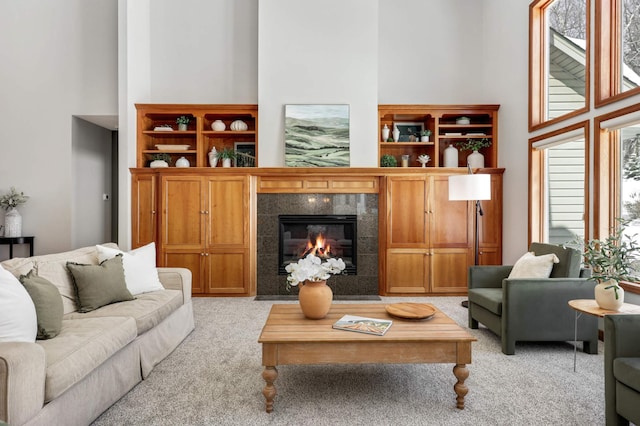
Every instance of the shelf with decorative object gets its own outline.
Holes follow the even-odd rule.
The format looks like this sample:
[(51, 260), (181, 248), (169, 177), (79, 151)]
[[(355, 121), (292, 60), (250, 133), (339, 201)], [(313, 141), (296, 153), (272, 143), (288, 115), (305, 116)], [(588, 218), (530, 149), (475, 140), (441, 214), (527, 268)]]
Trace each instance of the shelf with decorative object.
[[(218, 152), (228, 149), (241, 152), (240, 160), (234, 161), (233, 166), (253, 167), (257, 166), (257, 104), (136, 104), (137, 112), (137, 167), (148, 167), (156, 154), (167, 153), (170, 157), (170, 167), (174, 166), (179, 157), (185, 157), (189, 162), (191, 167), (210, 167), (208, 153), (215, 147)], [(178, 130), (179, 122), (186, 124), (186, 130)], [(159, 146), (181, 146), (180, 149), (167, 149)]]
[[(499, 105), (408, 105), (379, 105), (378, 110), (379, 123), (378, 138), (379, 161), (384, 155), (390, 155), (396, 158), (398, 166), (402, 164), (401, 159), (402, 155), (409, 155), (409, 167), (422, 167), (417, 160), (420, 155), (427, 155), (431, 158), (425, 167), (445, 167), (444, 154), (446, 148), (450, 145), (456, 146), (470, 139), (485, 139), (491, 142), (489, 146), (482, 148), (479, 152), (485, 156), (485, 167), (497, 167), (498, 142), (497, 137)], [(460, 151), (454, 167), (465, 167), (468, 153)], [(389, 138), (393, 140), (393, 130), (396, 126), (400, 131), (396, 141), (382, 140), (384, 132), (385, 136), (388, 128)], [(428, 142), (419, 142), (425, 129), (431, 131)], [(402, 140), (408, 138), (413, 140)]]

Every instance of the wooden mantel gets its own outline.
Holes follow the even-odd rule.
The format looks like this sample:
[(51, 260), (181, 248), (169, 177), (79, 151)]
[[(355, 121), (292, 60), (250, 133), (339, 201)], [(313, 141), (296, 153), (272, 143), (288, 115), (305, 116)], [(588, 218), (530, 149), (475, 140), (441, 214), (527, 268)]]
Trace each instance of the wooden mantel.
[[(256, 178), (256, 193), (379, 193), (381, 177), (399, 175), (418, 175), (427, 173), (434, 175), (466, 174), (468, 169), (462, 168), (409, 167), (379, 168), (301, 168), (279, 167), (239, 168), (195, 168), (132, 168), (131, 171), (147, 173), (213, 175), (249, 175)], [(495, 174), (501, 174), (505, 171), (502, 167), (489, 169), (474, 169), (472, 173)]]

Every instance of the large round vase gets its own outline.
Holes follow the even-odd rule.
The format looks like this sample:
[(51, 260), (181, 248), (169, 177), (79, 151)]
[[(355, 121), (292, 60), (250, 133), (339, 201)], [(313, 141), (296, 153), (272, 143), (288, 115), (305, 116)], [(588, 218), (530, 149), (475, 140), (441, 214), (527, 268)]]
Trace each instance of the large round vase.
[(326, 283), (326, 281), (319, 281), (315, 282), (311, 281), (305, 281), (301, 286), (299, 292), (299, 303), (302, 311), (306, 318), (313, 319), (322, 319), (328, 314), (331, 307), (333, 295), (331, 288)]
[[(618, 311), (622, 306), (624, 302), (624, 290), (618, 285), (616, 290), (612, 286), (618, 284), (613, 280), (608, 280), (610, 281), (603, 282), (596, 285), (594, 290), (596, 302), (600, 308), (609, 310)], [(616, 291), (618, 296), (616, 300)]]
[(484, 168), (484, 158), (483, 154), (482, 154), (477, 151), (473, 151), (467, 158), (467, 162), (470, 168)]
[(17, 209), (12, 208), (5, 214), (4, 237), (20, 237), (22, 233), (22, 218), (20, 214)]

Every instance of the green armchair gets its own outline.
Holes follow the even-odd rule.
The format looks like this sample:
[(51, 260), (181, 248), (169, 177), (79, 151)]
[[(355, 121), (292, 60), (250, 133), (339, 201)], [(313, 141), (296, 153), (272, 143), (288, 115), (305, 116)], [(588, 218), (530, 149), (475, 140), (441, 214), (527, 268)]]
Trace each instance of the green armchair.
[(606, 426), (627, 425), (631, 422), (640, 425), (640, 341), (637, 337), (640, 332), (640, 315), (622, 314), (604, 316), (604, 350), (605, 410)]
[[(504, 354), (511, 355), (515, 354), (515, 342), (520, 341), (573, 341), (575, 334), (575, 311), (567, 304), (570, 299), (593, 299), (595, 282), (589, 279), (588, 271), (581, 268), (581, 254), (578, 250), (550, 244), (532, 243), (529, 250), (537, 256), (554, 253), (561, 262), (554, 265), (549, 278), (508, 278), (513, 266), (471, 266), (468, 272), (468, 313), (469, 327), (476, 330), (480, 322), (501, 338), (502, 350)], [(598, 325), (596, 316), (583, 315), (578, 318), (578, 341), (583, 341), (583, 349), (585, 353), (596, 354), (598, 347)]]

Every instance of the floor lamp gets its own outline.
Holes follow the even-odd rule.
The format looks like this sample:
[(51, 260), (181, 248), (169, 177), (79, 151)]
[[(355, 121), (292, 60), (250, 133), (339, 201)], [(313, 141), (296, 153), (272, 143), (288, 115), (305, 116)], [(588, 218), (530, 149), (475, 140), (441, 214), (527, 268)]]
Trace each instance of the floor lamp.
[[(468, 174), (464, 175), (455, 175), (449, 176), (449, 201), (463, 200), (468, 201), (475, 201), (476, 212), (475, 223), (474, 222), (475, 230), (474, 261), (475, 265), (479, 265), (479, 218), (484, 215), (480, 200), (491, 200), (491, 188), (490, 175), (486, 174), (473, 174), (470, 166), (468, 164)], [(468, 307), (468, 300), (462, 301), (462, 306)]]

